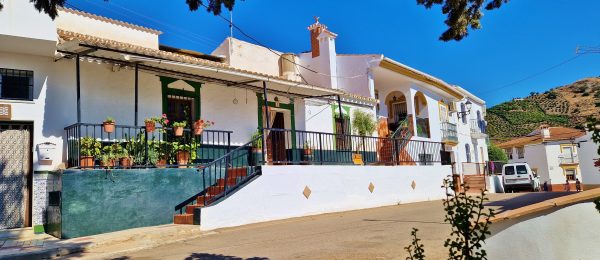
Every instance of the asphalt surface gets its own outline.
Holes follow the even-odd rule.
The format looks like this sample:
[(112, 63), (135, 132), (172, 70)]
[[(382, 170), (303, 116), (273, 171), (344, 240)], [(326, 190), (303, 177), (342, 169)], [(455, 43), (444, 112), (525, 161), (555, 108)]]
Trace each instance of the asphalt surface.
[[(124, 254), (87, 253), (77, 256), (86, 258), (137, 259), (406, 259), (407, 253), (403, 248), (411, 243), (410, 233), (413, 227), (419, 229), (418, 234), (426, 248), (427, 259), (446, 259), (448, 250), (442, 246), (450, 230), (448, 225), (444, 223), (444, 213), (441, 201), (430, 201), (354, 211), (313, 216), (255, 224), (218, 230), (205, 237)], [(569, 193), (516, 193), (514, 194), (490, 194), (490, 200), (486, 205), (501, 211), (516, 208), (559, 196), (567, 195)]]

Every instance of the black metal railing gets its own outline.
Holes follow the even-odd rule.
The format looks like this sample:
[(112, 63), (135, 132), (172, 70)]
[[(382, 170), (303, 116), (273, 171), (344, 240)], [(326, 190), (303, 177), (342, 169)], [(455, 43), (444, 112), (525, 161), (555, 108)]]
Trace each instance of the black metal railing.
[(251, 179), (261, 173), (261, 166), (264, 160), (263, 138), (261, 134), (249, 142), (241, 146), (236, 148), (207, 164), (203, 165), (199, 168), (203, 181), (203, 186), (199, 188), (200, 192), (192, 196), (181, 203), (175, 206), (175, 211), (181, 214), (185, 210), (187, 206), (196, 205), (201, 207), (209, 205), (223, 197)]
[[(354, 164), (361, 161), (365, 164), (386, 164), (399, 165), (412, 164), (429, 165), (441, 161), (441, 153), (442, 145), (438, 142), (423, 141), (365, 136), (338, 134), (316, 132), (285, 129), (276, 129), (271, 128), (263, 130), (266, 141), (266, 162), (270, 164), (306, 164), (337, 165)], [(340, 141), (344, 141), (344, 145), (336, 144)]]
[(183, 167), (208, 163), (231, 151), (231, 131), (213, 130), (205, 130), (196, 136), (193, 129), (185, 129), (180, 137), (176, 135), (171, 127), (158, 127), (150, 133), (144, 126), (137, 126), (115, 125), (113, 132), (109, 133), (103, 130), (103, 124), (76, 123), (65, 128), (67, 148), (67, 161), (68, 167), (81, 168), (128, 168), (151, 167)]

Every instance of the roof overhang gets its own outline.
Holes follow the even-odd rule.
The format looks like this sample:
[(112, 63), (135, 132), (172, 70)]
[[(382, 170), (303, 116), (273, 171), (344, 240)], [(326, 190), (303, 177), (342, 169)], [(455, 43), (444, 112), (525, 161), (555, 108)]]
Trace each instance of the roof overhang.
[(316, 86), (283, 79), (264, 74), (233, 68), (226, 64), (205, 60), (186, 58), (177, 59), (177, 55), (166, 55), (158, 50), (117, 48), (108, 47), (103, 43), (96, 44), (75, 39), (59, 43), (56, 50), (70, 58), (77, 54), (81, 56), (127, 66), (137, 64), (139, 69), (159, 75), (205, 83), (212, 83), (232, 87), (254, 89), (259, 92), (263, 87), (262, 82), (266, 82), (267, 90), (292, 97), (307, 98), (346, 95), (343, 91)]
[(416, 80), (420, 81), (438, 88), (448, 95), (458, 100), (465, 98), (462, 94), (453, 87), (447, 83), (441, 80), (429, 75), (425, 73), (412, 68), (398, 62), (384, 56), (379, 65), (381, 67), (403, 75)]

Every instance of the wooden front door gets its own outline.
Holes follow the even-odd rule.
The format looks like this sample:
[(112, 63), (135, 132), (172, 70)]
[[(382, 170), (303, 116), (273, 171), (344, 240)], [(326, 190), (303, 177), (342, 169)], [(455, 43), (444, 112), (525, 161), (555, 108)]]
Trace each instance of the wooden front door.
[[(270, 132), (267, 138), (268, 150), (268, 156), (274, 163), (287, 161), (286, 150), (286, 132), (282, 131), (270, 131)], [(284, 115), (282, 112), (276, 112), (271, 128), (276, 129), (285, 129)]]

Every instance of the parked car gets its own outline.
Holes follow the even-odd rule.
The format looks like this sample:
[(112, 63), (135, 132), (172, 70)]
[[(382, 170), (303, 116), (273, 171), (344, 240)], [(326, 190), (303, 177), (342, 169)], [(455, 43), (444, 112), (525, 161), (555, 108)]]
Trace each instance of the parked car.
[(531, 170), (530, 166), (526, 163), (511, 163), (503, 166), (502, 174), (503, 178), (503, 186), (505, 192), (513, 192), (517, 190), (521, 190), (540, 191), (540, 183), (539, 178), (535, 172)]

